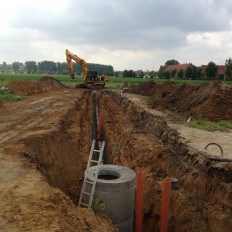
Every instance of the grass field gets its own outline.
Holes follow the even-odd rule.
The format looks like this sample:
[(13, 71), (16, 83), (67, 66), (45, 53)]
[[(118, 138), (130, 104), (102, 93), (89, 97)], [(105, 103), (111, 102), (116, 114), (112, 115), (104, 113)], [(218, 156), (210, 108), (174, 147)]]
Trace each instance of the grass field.
[[(0, 74), (0, 86), (4, 86), (8, 84), (10, 81), (17, 80), (39, 80), (42, 76), (43, 78), (44, 74)], [(132, 84), (138, 84), (144, 82), (150, 81), (152, 79), (132, 78), (126, 78), (110, 77), (110, 81), (106, 83), (106, 88), (119, 89), (122, 87), (124, 83)], [(83, 78), (80, 76), (78, 76), (74, 79), (70, 79), (72, 78), (68, 75), (49, 75), (60, 81), (64, 84), (68, 86), (72, 86), (74, 87), (75, 85), (83, 82)], [(205, 80), (173, 80), (174, 82), (178, 84), (182, 84), (187, 82), (191, 82), (195, 84), (201, 84), (209, 81)], [(156, 83), (161, 84), (167, 81), (167, 79), (153, 79)], [(228, 84), (232, 84), (232, 81), (228, 81), (230, 82), (225, 82)]]

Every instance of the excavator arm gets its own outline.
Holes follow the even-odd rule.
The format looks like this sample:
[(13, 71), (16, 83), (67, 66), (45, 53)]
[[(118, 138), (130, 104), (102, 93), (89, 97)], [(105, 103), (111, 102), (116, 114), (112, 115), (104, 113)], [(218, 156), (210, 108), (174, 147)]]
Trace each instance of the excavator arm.
[(75, 78), (75, 74), (73, 68), (72, 60), (76, 61), (81, 67), (83, 72), (84, 80), (85, 82), (87, 78), (88, 66), (85, 60), (84, 60), (80, 58), (76, 55), (72, 53), (67, 49), (66, 50), (66, 56), (68, 67), (70, 74), (71, 78), (73, 79)]

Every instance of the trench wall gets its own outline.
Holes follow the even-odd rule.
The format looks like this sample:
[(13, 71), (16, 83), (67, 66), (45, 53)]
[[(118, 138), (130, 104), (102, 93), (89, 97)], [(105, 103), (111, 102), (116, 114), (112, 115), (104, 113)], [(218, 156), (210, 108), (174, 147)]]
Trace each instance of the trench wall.
[[(153, 182), (154, 179), (158, 181), (167, 176), (173, 176), (178, 178), (180, 187), (179, 193), (173, 193), (173, 198), (182, 203), (182, 206), (173, 202), (171, 225), (177, 231), (192, 231), (199, 229), (198, 231), (227, 231), (232, 224), (231, 212), (232, 198), (231, 192), (232, 188), (231, 179), (232, 167), (230, 163), (219, 163), (208, 160), (203, 156), (190, 148), (184, 139), (180, 137), (177, 131), (168, 127), (167, 123), (161, 117), (155, 116), (139, 107), (128, 99), (123, 97), (115, 91), (108, 91), (103, 98), (103, 105), (105, 109), (104, 118), (104, 130), (107, 147), (107, 162), (118, 164), (125, 165), (133, 169), (142, 166), (148, 171), (147, 177), (156, 187), (146, 190), (147, 200), (155, 193), (159, 196), (156, 203), (151, 200), (145, 203), (145, 220), (147, 231), (152, 228), (158, 230), (157, 222), (160, 215), (154, 212), (154, 207), (159, 207), (161, 196), (161, 186)], [(138, 146), (147, 146), (146, 141), (140, 141), (142, 137), (138, 138), (132, 134), (143, 134), (149, 139), (158, 145), (150, 149), (151, 154), (146, 157), (139, 158), (144, 151)], [(184, 222), (181, 217), (189, 221), (189, 226), (184, 227)], [(150, 221), (152, 217), (156, 223)], [(189, 207), (188, 211), (183, 210)], [(130, 127), (134, 127), (131, 131)], [(179, 225), (182, 222), (183, 226)], [(195, 205), (193, 208), (191, 204)]]
[(64, 116), (59, 119), (59, 123), (51, 129), (38, 132), (24, 140), (24, 144), (26, 145), (26, 149), (21, 154), (30, 158), (33, 162), (37, 164), (37, 168), (46, 176), (51, 185), (60, 189), (68, 195), (74, 200), (78, 200), (81, 189), (84, 172), (87, 162), (90, 146), (92, 141), (91, 132), (92, 108), (92, 99), (89, 93), (86, 93), (80, 102), (74, 102), (72, 107), (68, 109)]

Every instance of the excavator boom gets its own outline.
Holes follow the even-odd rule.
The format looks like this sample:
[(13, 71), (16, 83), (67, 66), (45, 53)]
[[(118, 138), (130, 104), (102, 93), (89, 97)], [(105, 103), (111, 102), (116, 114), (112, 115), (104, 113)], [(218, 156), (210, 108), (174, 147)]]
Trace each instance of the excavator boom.
[(80, 58), (76, 55), (72, 53), (66, 49), (66, 56), (68, 67), (70, 74), (71, 78), (73, 79), (75, 78), (75, 74), (73, 68), (72, 60), (76, 61), (81, 67), (83, 72), (84, 80), (85, 82), (86, 80), (88, 70), (88, 66), (85, 60), (84, 60)]

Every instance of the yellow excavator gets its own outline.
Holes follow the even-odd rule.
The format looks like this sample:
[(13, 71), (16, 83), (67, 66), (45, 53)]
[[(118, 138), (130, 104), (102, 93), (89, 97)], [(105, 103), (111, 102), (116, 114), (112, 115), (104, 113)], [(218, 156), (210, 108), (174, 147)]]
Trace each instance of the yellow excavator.
[(105, 84), (105, 82), (107, 82), (109, 81), (109, 77), (105, 75), (98, 75), (97, 71), (89, 71), (88, 68), (86, 61), (80, 58), (76, 55), (72, 53), (67, 49), (66, 50), (66, 56), (68, 67), (70, 74), (71, 78), (74, 79), (75, 77), (72, 60), (76, 61), (81, 67), (82, 69), (84, 79), (83, 77), (83, 80), (85, 82), (75, 87), (86, 88), (90, 88), (97, 87), (104, 88)]

